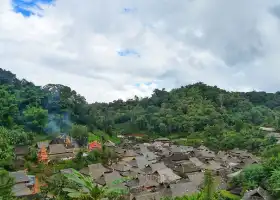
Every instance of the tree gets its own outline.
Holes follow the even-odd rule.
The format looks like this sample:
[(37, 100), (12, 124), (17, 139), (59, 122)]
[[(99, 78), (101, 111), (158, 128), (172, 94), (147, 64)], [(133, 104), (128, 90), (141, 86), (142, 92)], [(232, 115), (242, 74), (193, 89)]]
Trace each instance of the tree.
[(89, 133), (87, 127), (82, 125), (73, 125), (70, 131), (70, 136), (77, 140), (78, 143), (83, 146), (86, 145), (87, 145)]
[(12, 147), (10, 146), (8, 141), (7, 138), (3, 137), (3, 135), (1, 135), (1, 126), (0, 128), (0, 168), (2, 167), (9, 168), (13, 163), (14, 156)]
[(247, 167), (242, 171), (243, 179), (243, 187), (247, 188), (248, 189), (254, 189), (258, 186), (259, 186), (262, 181), (263, 181), (266, 176), (264, 168), (262, 165), (255, 164)]
[(278, 156), (278, 155), (280, 152), (280, 145), (272, 145), (274, 146), (270, 146), (265, 149), (265, 151), (263, 151), (262, 156), (266, 158), (272, 157), (274, 156)]
[(13, 200), (12, 187), (14, 184), (14, 179), (11, 177), (10, 177), (8, 172), (7, 171), (0, 168), (0, 200)]
[(44, 178), (45, 183), (46, 181), (46, 186), (41, 187), (41, 192), (44, 198), (48, 196), (48, 194), (52, 194), (54, 197), (54, 199), (66, 200), (70, 200), (72, 198), (67, 195), (69, 194), (62, 189), (67, 187), (71, 188), (76, 189), (80, 188), (79, 187), (76, 183), (69, 180), (62, 174), (58, 173), (59, 174), (56, 174), (51, 177)]
[(26, 122), (26, 126), (29, 130), (37, 132), (43, 132), (48, 120), (48, 111), (41, 108), (35, 107), (27, 107), (27, 109), (23, 111), (24, 119), (25, 124)]
[(268, 181), (269, 185), (269, 189), (271, 192), (275, 197), (279, 197), (280, 195), (280, 171), (279, 169), (275, 169), (272, 173), (272, 174)]
[(19, 114), (19, 110), (18, 109), (16, 96), (8, 91), (8, 87), (2, 86), (0, 84), (0, 126), (5, 126), (11, 128), (16, 120)]

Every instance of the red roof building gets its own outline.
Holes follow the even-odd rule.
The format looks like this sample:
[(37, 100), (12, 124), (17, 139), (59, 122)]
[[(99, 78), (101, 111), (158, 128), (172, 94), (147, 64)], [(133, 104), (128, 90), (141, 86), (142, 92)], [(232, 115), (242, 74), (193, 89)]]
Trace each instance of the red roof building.
[(91, 151), (97, 149), (97, 150), (102, 149), (102, 145), (98, 142), (96, 141), (92, 141), (94, 142), (89, 143), (88, 147), (89, 151)]

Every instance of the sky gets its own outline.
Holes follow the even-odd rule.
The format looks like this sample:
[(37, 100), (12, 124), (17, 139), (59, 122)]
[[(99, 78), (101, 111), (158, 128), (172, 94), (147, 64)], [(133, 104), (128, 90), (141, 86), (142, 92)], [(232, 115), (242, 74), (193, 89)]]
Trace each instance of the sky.
[(119, 99), (128, 99), (136, 95), (142, 97), (149, 96), (155, 88), (163, 88), (167, 90), (200, 81), (210, 85), (214, 85), (229, 90), (247, 91), (252, 90), (262, 90), (272, 92), (279, 90), (280, 82), (280, 0), (236, 0), (232, 1), (218, 0), (113, 0), (12, 0), (0, 0), (0, 67), (13, 72), (20, 78), (24, 78), (38, 85), (44, 85), (50, 83), (67, 85), (85, 97), (90, 102), (100, 101), (107, 102)]

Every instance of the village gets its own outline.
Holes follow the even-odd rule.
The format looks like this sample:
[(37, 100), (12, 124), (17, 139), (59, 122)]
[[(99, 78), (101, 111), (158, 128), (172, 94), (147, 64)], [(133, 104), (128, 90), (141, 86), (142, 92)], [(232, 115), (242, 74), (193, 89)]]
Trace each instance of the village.
[[(201, 188), (203, 184), (205, 170), (209, 170), (214, 173), (215, 186), (217, 190), (227, 190), (233, 194), (240, 195), (242, 188), (229, 188), (228, 181), (239, 174), (245, 166), (261, 162), (259, 158), (246, 151), (235, 149), (226, 152), (224, 151), (214, 152), (202, 145), (196, 148), (188, 146), (177, 145), (167, 138), (158, 138), (152, 141), (145, 143), (136, 142), (139, 136), (132, 136), (128, 137), (120, 136), (122, 140), (121, 144), (117, 145), (110, 141), (105, 142), (104, 144), (94, 141), (88, 144), (88, 151), (97, 150), (101, 150), (103, 145), (112, 150), (118, 155), (119, 159), (115, 162), (108, 165), (103, 165), (100, 163), (92, 164), (80, 170), (83, 175), (91, 177), (94, 182), (101, 186), (105, 186), (127, 189), (129, 192), (129, 199), (133, 200), (152, 199), (160, 199), (163, 197), (174, 197), (188, 195), (198, 192)], [(52, 161), (73, 159), (79, 151), (79, 145), (68, 137), (64, 135), (49, 141), (38, 142), (36, 146), (38, 153), (38, 161), (46, 163)], [(30, 197), (39, 192), (38, 180), (35, 175), (30, 175), (26, 169), (14, 172), (10, 172), (10, 176), (15, 178), (15, 183), (13, 190), (16, 197)], [(19, 146), (15, 147), (16, 161), (17, 165), (23, 167), (24, 157), (28, 152), (28, 146)], [(262, 197), (267, 192), (261, 188), (256, 188), (256, 190), (245, 193), (244, 199), (250, 199), (251, 196), (257, 196)], [(127, 181), (113, 184), (114, 180), (130, 177)], [(72, 168), (60, 170), (58, 173), (72, 173)], [(82, 156), (88, 156), (85, 152)]]

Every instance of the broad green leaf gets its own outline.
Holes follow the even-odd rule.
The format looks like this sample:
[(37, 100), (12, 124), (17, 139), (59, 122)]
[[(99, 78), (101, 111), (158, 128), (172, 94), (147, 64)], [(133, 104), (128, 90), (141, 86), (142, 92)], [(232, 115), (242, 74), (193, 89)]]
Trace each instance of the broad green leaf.
[(71, 193), (68, 193), (68, 196), (74, 198), (78, 198), (82, 196), (83, 194), (79, 192), (75, 192)]

